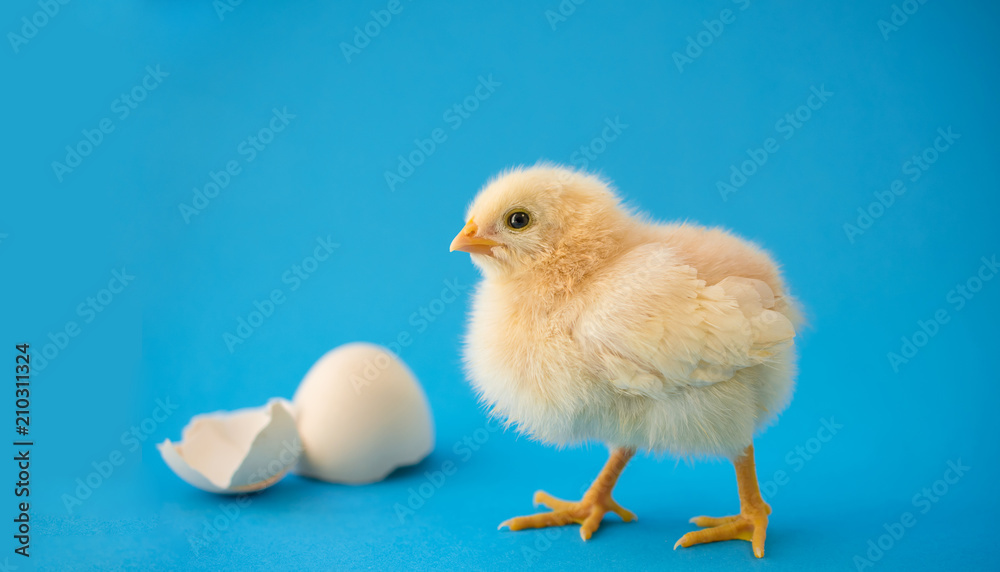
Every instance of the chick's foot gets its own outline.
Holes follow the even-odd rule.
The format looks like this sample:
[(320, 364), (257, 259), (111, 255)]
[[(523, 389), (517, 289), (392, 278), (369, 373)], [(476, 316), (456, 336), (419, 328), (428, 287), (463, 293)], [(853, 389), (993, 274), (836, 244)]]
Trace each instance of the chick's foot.
[(542, 491), (537, 491), (532, 499), (536, 506), (541, 504), (551, 508), (551, 512), (513, 518), (501, 523), (499, 528), (507, 527), (513, 531), (531, 528), (539, 528), (577, 523), (581, 525), (580, 534), (584, 541), (588, 540), (598, 528), (603, 517), (608, 512), (614, 512), (626, 522), (635, 521), (637, 516), (619, 505), (611, 496), (611, 492), (625, 466), (634, 454), (634, 449), (619, 448), (612, 451), (611, 455), (604, 468), (579, 502), (572, 502), (558, 499)]
[(738, 515), (717, 518), (704, 516), (692, 518), (690, 522), (702, 528), (701, 530), (690, 532), (681, 537), (674, 545), (674, 550), (678, 547), (688, 547), (698, 544), (727, 540), (738, 539), (751, 541), (755, 557), (763, 558), (768, 516), (771, 512), (769, 505), (763, 504), (748, 510)]
[(588, 540), (598, 528), (603, 517), (608, 512), (614, 512), (625, 522), (635, 521), (636, 517), (633, 513), (619, 505), (610, 495), (610, 491), (593, 495), (591, 490), (578, 503), (555, 498), (543, 491), (538, 491), (534, 494), (533, 501), (536, 506), (540, 504), (553, 510), (550, 512), (512, 518), (500, 524), (500, 528), (507, 527), (513, 531), (531, 528), (540, 528), (554, 526), (561, 526), (574, 523), (581, 525), (580, 534), (584, 541)]

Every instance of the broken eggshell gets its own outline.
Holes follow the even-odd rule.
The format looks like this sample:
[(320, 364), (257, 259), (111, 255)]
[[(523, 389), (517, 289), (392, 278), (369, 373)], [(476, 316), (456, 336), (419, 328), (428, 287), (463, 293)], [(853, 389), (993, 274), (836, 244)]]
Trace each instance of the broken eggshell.
[(411, 371), (399, 358), (386, 348), (368, 343), (350, 343), (328, 352), (308, 371), (293, 398), (303, 450), (296, 473), (333, 483), (362, 484), (380, 481), (396, 468), (416, 464), (430, 454), (434, 444), (434, 429), (430, 408), (424, 391)]
[(228, 494), (239, 494), (263, 490), (280, 480), (297, 462), (302, 448), (298, 433), (292, 404), (283, 399), (272, 399), (265, 406), (195, 416), (183, 430), (181, 443), (173, 443), (168, 439), (157, 446), (165, 462), (180, 477), (191, 485), (209, 492)]

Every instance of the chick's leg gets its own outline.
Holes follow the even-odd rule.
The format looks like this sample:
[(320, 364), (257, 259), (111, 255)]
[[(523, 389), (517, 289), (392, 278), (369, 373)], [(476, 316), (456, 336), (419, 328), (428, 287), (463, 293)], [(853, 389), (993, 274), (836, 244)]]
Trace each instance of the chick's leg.
[(597, 529), (605, 513), (614, 512), (627, 523), (636, 519), (634, 514), (618, 505), (611, 496), (611, 492), (625, 466), (635, 453), (634, 449), (620, 448), (612, 451), (611, 455), (603, 469), (579, 502), (564, 501), (553, 497), (543, 491), (536, 491), (533, 500), (535, 505), (542, 504), (552, 509), (551, 512), (513, 518), (500, 524), (500, 528), (506, 526), (513, 531), (531, 528), (538, 528), (576, 523), (581, 525), (580, 534), (584, 541), (588, 540)]
[(740, 458), (733, 461), (736, 471), (741, 510), (739, 515), (716, 518), (703, 516), (693, 518), (689, 521), (703, 528), (697, 531), (687, 533), (678, 540), (674, 547), (688, 547), (697, 544), (734, 539), (741, 539), (751, 541), (754, 554), (757, 558), (763, 558), (768, 516), (771, 511), (770, 506), (765, 503), (760, 494), (755, 468), (752, 443)]

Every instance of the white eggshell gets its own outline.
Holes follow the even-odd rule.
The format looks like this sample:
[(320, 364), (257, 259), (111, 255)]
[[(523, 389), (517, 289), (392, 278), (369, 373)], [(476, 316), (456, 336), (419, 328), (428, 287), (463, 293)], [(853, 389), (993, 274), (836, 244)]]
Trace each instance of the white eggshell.
[(272, 399), (265, 406), (240, 410), (199, 415), (193, 418), (183, 430), (181, 443), (173, 443), (168, 439), (157, 446), (165, 462), (180, 477), (193, 486), (211, 492), (227, 494), (237, 494), (258, 491), (268, 487), (280, 480), (297, 462), (302, 449), (296, 426), (293, 405), (284, 399)]
[(427, 398), (415, 377), (406, 365), (388, 349), (368, 343), (351, 343), (328, 352), (307, 373), (293, 398), (303, 450), (296, 472), (305, 476), (337, 483), (360, 484), (382, 480), (397, 467), (416, 464), (432, 452), (434, 441), (433, 422)]

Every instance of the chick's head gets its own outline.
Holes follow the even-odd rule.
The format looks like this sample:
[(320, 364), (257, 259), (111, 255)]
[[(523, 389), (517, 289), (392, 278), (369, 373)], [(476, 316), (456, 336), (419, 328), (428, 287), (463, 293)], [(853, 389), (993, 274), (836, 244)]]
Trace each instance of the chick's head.
[(451, 249), (469, 252), (474, 263), (488, 276), (508, 276), (553, 263), (557, 259), (564, 260), (580, 256), (592, 257), (605, 249), (615, 231), (621, 227), (628, 214), (605, 182), (595, 176), (555, 166), (538, 166), (516, 169), (500, 174), (485, 186), (471, 204), (466, 215), (466, 225), (451, 244)]

